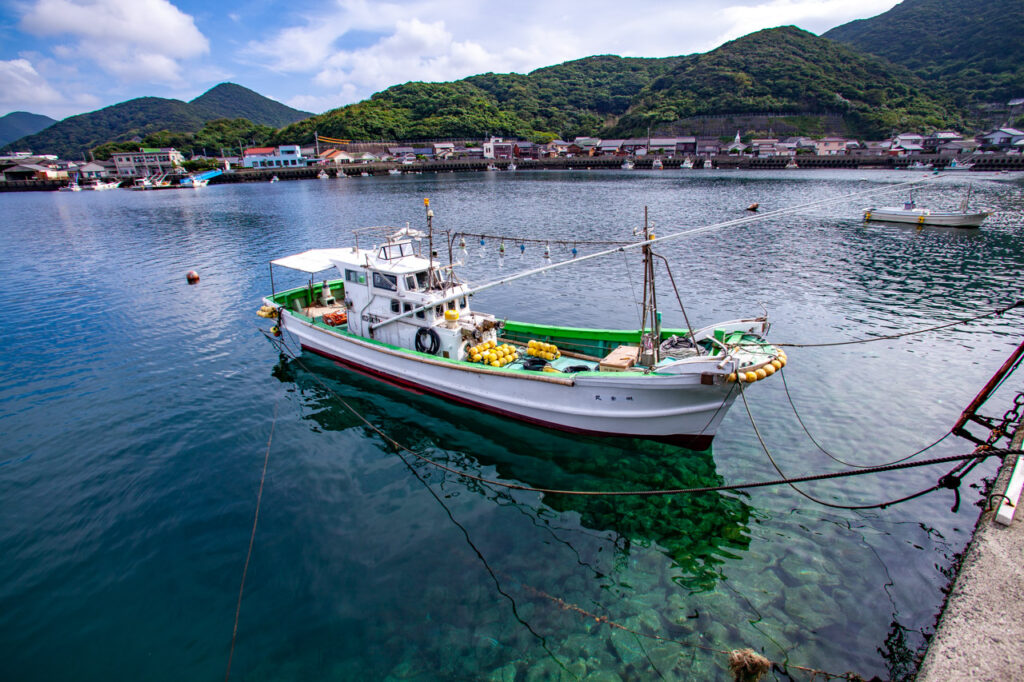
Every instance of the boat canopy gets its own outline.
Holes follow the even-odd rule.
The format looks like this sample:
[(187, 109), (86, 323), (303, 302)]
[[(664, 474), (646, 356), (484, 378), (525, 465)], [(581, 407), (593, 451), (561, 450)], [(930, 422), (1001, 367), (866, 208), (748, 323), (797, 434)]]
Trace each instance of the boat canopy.
[(351, 248), (328, 248), (324, 249), (315, 249), (273, 260), (271, 264), (312, 274), (333, 268), (335, 265), (331, 259), (341, 259), (344, 253), (351, 253)]

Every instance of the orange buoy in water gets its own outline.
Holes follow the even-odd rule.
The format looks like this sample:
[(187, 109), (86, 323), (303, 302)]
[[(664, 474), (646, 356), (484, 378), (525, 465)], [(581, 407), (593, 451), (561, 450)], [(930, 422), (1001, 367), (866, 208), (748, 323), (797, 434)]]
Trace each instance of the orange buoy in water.
[(186, 275), (186, 279), (189, 284), (194, 284), (199, 282), (200, 278), (198, 273), (194, 270), (190, 270)]
[(757, 211), (759, 207), (759, 203), (758, 202), (754, 202), (746, 209), (749, 211)]

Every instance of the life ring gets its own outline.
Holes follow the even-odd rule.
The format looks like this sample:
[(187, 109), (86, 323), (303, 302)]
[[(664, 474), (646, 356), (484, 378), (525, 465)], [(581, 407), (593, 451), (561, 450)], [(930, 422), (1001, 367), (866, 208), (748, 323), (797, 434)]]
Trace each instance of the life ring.
[(440, 347), (440, 339), (436, 331), (431, 327), (422, 327), (416, 332), (415, 343), (415, 347), (418, 352), (426, 353), (434, 356), (438, 351)]

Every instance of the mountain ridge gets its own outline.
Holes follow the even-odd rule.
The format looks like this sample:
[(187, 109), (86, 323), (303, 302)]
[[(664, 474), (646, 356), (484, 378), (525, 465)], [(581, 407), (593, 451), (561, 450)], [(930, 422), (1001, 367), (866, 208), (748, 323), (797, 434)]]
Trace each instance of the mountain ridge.
[(0, 118), (0, 147), (25, 136), (34, 134), (54, 124), (56, 120), (44, 115), (21, 111), (11, 112)]

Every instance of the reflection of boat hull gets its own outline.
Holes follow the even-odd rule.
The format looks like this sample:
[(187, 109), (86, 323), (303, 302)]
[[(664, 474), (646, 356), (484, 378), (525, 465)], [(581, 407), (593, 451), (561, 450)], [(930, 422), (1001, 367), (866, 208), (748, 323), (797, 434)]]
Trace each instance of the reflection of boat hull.
[[(285, 310), (282, 318), (285, 328), (298, 338), (303, 349), (335, 361), (359, 373), (414, 392), (429, 394), (491, 413), (558, 430), (591, 435), (644, 438), (669, 442), (697, 449), (706, 449), (737, 393), (736, 384), (724, 382), (705, 383), (701, 373), (650, 375), (614, 372), (586, 372), (575, 374), (524, 373), (490, 370), (415, 353), (336, 330), (329, 331)], [(516, 324), (509, 322), (505, 331), (512, 331)], [(756, 321), (745, 321), (747, 328)]]
[(896, 207), (884, 207), (864, 209), (864, 220), (869, 221), (876, 221), (965, 228), (977, 228), (992, 213), (986, 212), (973, 213), (953, 212), (940, 212), (917, 208), (907, 209)]

